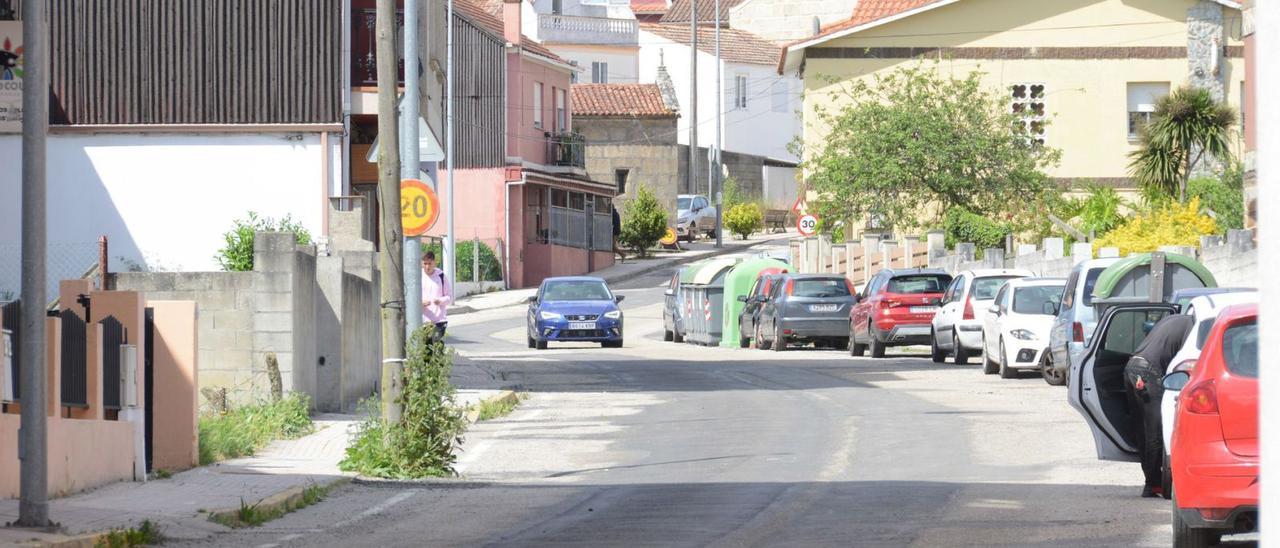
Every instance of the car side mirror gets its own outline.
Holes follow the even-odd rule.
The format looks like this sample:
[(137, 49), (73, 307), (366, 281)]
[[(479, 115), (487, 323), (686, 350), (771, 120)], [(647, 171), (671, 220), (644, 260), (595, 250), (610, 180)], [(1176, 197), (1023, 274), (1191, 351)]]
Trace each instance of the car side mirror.
[(743, 303), (748, 303), (750, 300), (748, 296), (744, 295), (737, 297), (737, 300)]
[(619, 303), (623, 301), (625, 299), (625, 295), (616, 295), (614, 299), (615, 303)]
[(1056, 316), (1058, 312), (1058, 304), (1051, 302), (1047, 302), (1042, 305), (1042, 312), (1047, 315), (1052, 315)]
[(538, 298), (535, 294), (535, 296), (531, 296), (527, 298), (527, 302), (531, 304), (537, 304), (538, 300)]
[(1165, 376), (1162, 381), (1162, 385), (1166, 390), (1177, 391), (1181, 391), (1189, 381), (1190, 375), (1187, 371), (1175, 371)]
[(667, 289), (663, 292), (665, 296), (673, 296), (675, 295), (675, 291), (671, 289)]
[(1000, 307), (996, 305), (993, 305), (987, 310), (991, 313), (998, 315), (1000, 315), (1002, 312)]

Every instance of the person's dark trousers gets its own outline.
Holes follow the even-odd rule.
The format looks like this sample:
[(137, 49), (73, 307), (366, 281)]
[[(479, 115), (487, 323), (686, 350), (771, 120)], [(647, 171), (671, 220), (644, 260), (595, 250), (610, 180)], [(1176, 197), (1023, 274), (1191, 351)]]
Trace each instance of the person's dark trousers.
[(430, 339), (432, 341), (443, 341), (445, 336), (448, 322), (439, 322), (434, 324), (434, 329), (431, 334)]
[(1125, 366), (1125, 376), (1126, 390), (1129, 395), (1131, 414), (1135, 422), (1133, 432), (1140, 441), (1139, 449), (1146, 486), (1156, 488), (1162, 485), (1162, 471), (1164, 452), (1162, 430), (1161, 403), (1163, 389), (1161, 376), (1143, 358), (1134, 358)]

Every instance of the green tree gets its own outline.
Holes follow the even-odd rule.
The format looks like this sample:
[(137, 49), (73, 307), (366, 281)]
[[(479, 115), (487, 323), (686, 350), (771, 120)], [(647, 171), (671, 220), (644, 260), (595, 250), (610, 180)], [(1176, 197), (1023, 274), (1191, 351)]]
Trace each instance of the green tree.
[(288, 215), (278, 221), (267, 217), (259, 217), (256, 212), (249, 211), (246, 219), (235, 219), (233, 228), (224, 234), (225, 248), (219, 249), (215, 257), (225, 271), (252, 271), (254, 266), (254, 244), (256, 232), (294, 232), (298, 245), (309, 245), (312, 241), (310, 233), (300, 223), (296, 222)]
[(940, 225), (945, 212), (958, 207), (982, 216), (1005, 219), (1029, 211), (1028, 205), (1053, 190), (1042, 170), (1057, 163), (1061, 152), (1034, 142), (1023, 130), (1023, 120), (1011, 111), (1006, 92), (987, 89), (981, 85), (981, 74), (975, 71), (962, 78), (939, 75), (935, 68), (922, 63), (842, 84), (833, 93), (839, 108), (818, 110), (816, 117), (827, 133), (807, 141), (810, 149), (802, 167), (808, 172), (808, 185), (822, 196), (821, 204), (813, 204), (824, 217), (844, 219), (873, 218), (882, 226), (908, 229)]
[(1188, 199), (1198, 198), (1203, 207), (1214, 213), (1219, 231), (1224, 232), (1231, 229), (1243, 228), (1244, 214), (1243, 181), (1243, 172), (1239, 163), (1234, 163), (1219, 178), (1203, 177), (1190, 180), (1187, 189)]
[(656, 244), (664, 235), (668, 227), (668, 217), (667, 213), (648, 186), (643, 184), (638, 187), (635, 197), (626, 203), (622, 217), (621, 233), (619, 237), (620, 243), (627, 248), (634, 250), (641, 257), (645, 257), (648, 249)]
[(1176, 197), (1180, 203), (1186, 203), (1188, 182), (1193, 171), (1207, 156), (1231, 163), (1230, 138), (1237, 114), (1229, 105), (1215, 101), (1208, 90), (1184, 86), (1159, 100), (1150, 121), (1140, 131), (1140, 148), (1130, 153), (1130, 171), (1144, 191), (1149, 200)]

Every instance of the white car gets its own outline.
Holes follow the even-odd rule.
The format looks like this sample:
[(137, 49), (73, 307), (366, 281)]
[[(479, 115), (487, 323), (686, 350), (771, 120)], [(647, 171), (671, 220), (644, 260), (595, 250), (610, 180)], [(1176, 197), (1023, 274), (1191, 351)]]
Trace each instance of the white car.
[(1049, 344), (1051, 370), (1047, 371), (1045, 376), (1046, 382), (1056, 385), (1065, 384), (1067, 373), (1073, 363), (1078, 363), (1085, 351), (1087, 342), (1092, 335), (1098, 320), (1095, 309), (1092, 304), (1092, 292), (1099, 275), (1108, 267), (1121, 259), (1115, 258), (1088, 260), (1077, 264), (1068, 276), (1061, 303), (1051, 331)]
[(714, 236), (716, 223), (716, 208), (709, 201), (707, 197), (700, 195), (679, 195), (677, 199), (677, 219), (676, 228), (678, 237), (687, 239), (691, 241), (697, 237), (699, 232)]
[[(1170, 362), (1167, 373), (1178, 371), (1190, 372), (1194, 367), (1204, 344), (1218, 315), (1225, 307), (1238, 304), (1255, 303), (1259, 302), (1259, 294), (1255, 291), (1216, 294), (1196, 297), (1183, 307), (1182, 313), (1192, 315), (1195, 319), (1193, 329), (1181, 348)], [(1171, 493), (1171, 480), (1169, 466), (1169, 453), (1176, 414), (1176, 402), (1182, 386), (1166, 384), (1161, 403), (1162, 429), (1164, 448), (1164, 493)]]
[(1041, 370), (1047, 357), (1049, 335), (1066, 280), (1058, 278), (1021, 278), (1011, 280), (1000, 288), (984, 319), (982, 332), (983, 368), (986, 374), (999, 373), (1002, 378), (1015, 378), (1022, 370)]
[(942, 363), (948, 354), (954, 355), (956, 364), (967, 364), (969, 357), (980, 353), (982, 345), (982, 317), (993, 303), (997, 292), (1009, 280), (1033, 276), (1032, 272), (1026, 270), (1006, 269), (966, 270), (955, 277), (942, 298), (941, 307), (932, 320), (931, 329), (931, 356), (934, 362)]

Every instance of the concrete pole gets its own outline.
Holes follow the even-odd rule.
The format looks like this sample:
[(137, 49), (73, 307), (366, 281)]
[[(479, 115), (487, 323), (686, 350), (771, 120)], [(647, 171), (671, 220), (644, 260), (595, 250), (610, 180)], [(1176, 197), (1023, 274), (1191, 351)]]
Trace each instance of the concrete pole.
[[(454, 79), (453, 60), (454, 40), (453, 36), (454, 0), (448, 0), (447, 5), (448, 14), (447, 19), (446, 118), (446, 157), (448, 170), (447, 175), (447, 204), (446, 211), (447, 235), (445, 246), (447, 280), (449, 295), (456, 296), (455, 289), (456, 273), (454, 207), (455, 202), (454, 169)], [(504, 213), (504, 217), (509, 215), (509, 211)]]
[[(418, 179), (420, 175), (420, 138), (418, 125), (420, 96), (418, 66), (418, 27), (419, 13), (417, 0), (404, 0), (404, 55), (405, 73), (404, 98), (401, 103), (401, 116), (400, 120), (401, 140), (400, 170), (402, 179)], [(405, 304), (405, 341), (411, 341), (413, 335), (422, 325), (422, 303), (421, 246), (418, 237), (406, 237), (402, 249)], [(435, 178), (427, 177), (433, 190), (437, 189)]]
[(698, 194), (696, 173), (698, 141), (697, 136), (698, 116), (697, 112), (698, 86), (697, 56), (698, 52), (697, 19), (696, 0), (689, 3), (690, 7), (691, 29), (691, 51), (690, 55), (691, 75), (689, 102), (689, 131), (688, 172), (687, 176), (688, 188), (688, 194)]
[(389, 423), (399, 423), (402, 409), (398, 401), (402, 386), (402, 369), (405, 353), (405, 316), (403, 265), (403, 227), (399, 212), (400, 196), (399, 163), (399, 139), (396, 109), (398, 75), (395, 42), (396, 0), (376, 0), (376, 51), (378, 131), (379, 144), (378, 157), (378, 177), (381, 247), (379, 255), (379, 268), (382, 278), (380, 296), (383, 355), (381, 377), (382, 417)]
[(23, 34), (25, 53), (25, 71), (23, 86), (30, 93), (23, 93), (22, 178), (21, 319), (20, 354), (21, 416), (18, 454), (20, 459), (20, 499), (18, 525), (29, 527), (49, 526), (47, 482), (48, 450), (46, 403), (47, 378), (44, 304), (46, 300), (46, 145), (48, 114), (48, 78), (46, 70), (45, 0), (26, 0), (24, 5)]
[(716, 119), (715, 152), (713, 164), (709, 165), (709, 171), (715, 169), (711, 180), (715, 183), (713, 198), (716, 202), (716, 240), (715, 247), (719, 248), (723, 246), (722, 232), (723, 226), (723, 195), (721, 151), (723, 130), (722, 121), (722, 98), (724, 89), (722, 77), (722, 65), (720, 48), (721, 0), (715, 0), (715, 53), (716, 63), (715, 67), (716, 81)]

